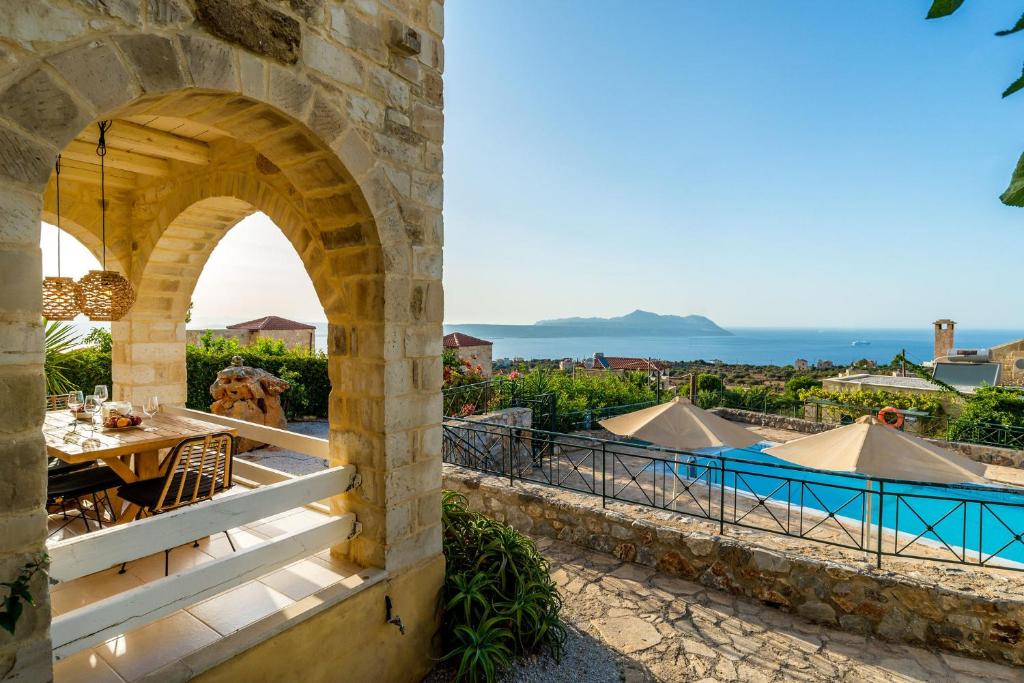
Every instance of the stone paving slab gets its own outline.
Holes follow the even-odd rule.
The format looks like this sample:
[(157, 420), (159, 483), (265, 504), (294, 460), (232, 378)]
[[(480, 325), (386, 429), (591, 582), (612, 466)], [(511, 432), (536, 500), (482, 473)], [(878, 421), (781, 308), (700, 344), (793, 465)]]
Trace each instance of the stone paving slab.
[[(618, 679), (610, 674), (608, 680), (623, 680), (633, 683), (652, 681), (822, 681), (861, 682), (954, 681), (966, 683), (1024, 681), (1024, 670), (886, 642), (820, 627), (778, 610), (750, 602), (599, 553), (551, 539), (537, 539), (538, 546), (551, 563), (551, 572), (564, 600), (563, 616), (570, 625), (604, 644), (617, 654)], [(519, 670), (511, 677), (516, 680), (534, 680)], [(550, 680), (574, 680), (553, 673)]]

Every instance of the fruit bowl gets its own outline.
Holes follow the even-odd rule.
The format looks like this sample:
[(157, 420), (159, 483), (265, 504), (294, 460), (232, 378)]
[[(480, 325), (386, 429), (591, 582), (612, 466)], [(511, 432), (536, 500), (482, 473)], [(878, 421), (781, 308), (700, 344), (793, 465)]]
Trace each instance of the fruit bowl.
[(134, 415), (131, 409), (131, 405), (127, 403), (118, 403), (108, 402), (103, 405), (101, 424), (104, 429), (113, 430), (128, 429), (140, 426), (142, 423), (142, 416)]

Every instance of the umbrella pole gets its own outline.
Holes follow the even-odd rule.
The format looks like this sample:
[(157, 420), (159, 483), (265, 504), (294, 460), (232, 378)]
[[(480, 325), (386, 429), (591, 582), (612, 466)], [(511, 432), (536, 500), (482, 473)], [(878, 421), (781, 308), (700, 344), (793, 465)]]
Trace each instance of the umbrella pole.
[(675, 511), (676, 489), (678, 474), (678, 453), (673, 453), (673, 476), (672, 480), (673, 484), (672, 488), (671, 509)]

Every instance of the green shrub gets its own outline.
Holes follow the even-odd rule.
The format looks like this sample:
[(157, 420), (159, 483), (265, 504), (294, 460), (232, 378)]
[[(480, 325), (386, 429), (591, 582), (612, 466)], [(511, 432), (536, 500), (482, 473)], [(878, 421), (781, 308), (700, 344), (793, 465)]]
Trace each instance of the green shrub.
[(879, 390), (875, 391), (831, 391), (821, 388), (814, 388), (800, 392), (800, 399), (805, 402), (814, 400), (831, 402), (838, 404), (875, 410), (888, 406), (892, 406), (904, 410), (914, 410), (924, 412), (934, 416), (942, 415), (944, 411), (940, 398), (932, 395), (914, 394), (906, 394)]
[(100, 384), (107, 385), (113, 396), (113, 385), (111, 371), (111, 352), (102, 350), (98, 348), (87, 347), (71, 351), (62, 356), (61, 365), (64, 376), (72, 387), (87, 394), (92, 392), (95, 386)]
[(696, 386), (698, 394), (702, 391), (720, 393), (724, 391), (725, 387), (724, 383), (721, 377), (717, 375), (708, 373), (698, 373), (696, 381)]
[(992, 424), (1013, 427), (1024, 427), (1024, 393), (1019, 389), (984, 386), (978, 388), (973, 396), (964, 401), (959, 416), (950, 422), (948, 438), (955, 441), (972, 440), (979, 424)]
[(798, 400), (802, 391), (822, 387), (822, 381), (813, 375), (806, 373), (801, 373), (789, 378), (785, 383), (785, 394), (793, 400)]
[(515, 657), (548, 650), (558, 657), (565, 642), (566, 632), (560, 617), (561, 599), (550, 576), (548, 563), (538, 552), (534, 543), (513, 528), (469, 509), (465, 497), (455, 492), (445, 491), (442, 497), (443, 550), (446, 558), (446, 572), (443, 590), (442, 659), (455, 669), (457, 680), (496, 681)]
[(208, 388), (215, 382), (218, 372), (231, 364), (233, 356), (239, 355), (245, 365), (263, 369), (294, 384), (296, 388), (294, 396), (291, 389), (281, 396), (293, 416), (327, 417), (331, 387), (328, 375), (326, 354), (317, 352), (289, 349), (279, 340), (262, 340), (252, 346), (242, 346), (232, 339), (226, 340), (214, 337), (207, 344), (205, 339), (197, 346), (190, 345), (186, 347), (187, 394), (187, 408), (207, 411), (212, 401)]

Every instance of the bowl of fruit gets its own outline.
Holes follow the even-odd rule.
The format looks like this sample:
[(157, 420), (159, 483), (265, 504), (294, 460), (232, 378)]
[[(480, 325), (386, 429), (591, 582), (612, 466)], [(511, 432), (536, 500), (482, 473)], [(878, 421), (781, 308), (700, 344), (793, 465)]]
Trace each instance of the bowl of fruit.
[(103, 404), (102, 409), (102, 424), (103, 428), (116, 430), (123, 429), (128, 429), (140, 426), (142, 423), (142, 417), (134, 414), (133, 413), (131, 404), (126, 402), (108, 402)]

